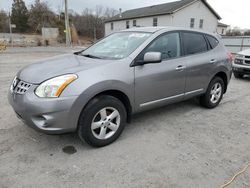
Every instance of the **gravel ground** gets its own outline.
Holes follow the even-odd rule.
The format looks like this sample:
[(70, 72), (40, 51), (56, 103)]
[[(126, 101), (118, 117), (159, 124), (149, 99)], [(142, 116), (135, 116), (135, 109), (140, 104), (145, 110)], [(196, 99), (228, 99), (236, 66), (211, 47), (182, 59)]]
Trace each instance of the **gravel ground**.
[[(133, 118), (132, 123), (127, 126), (122, 135), (114, 144), (103, 148), (96, 149), (89, 147), (86, 143), (81, 143), (75, 134), (52, 136), (39, 133), (29, 128), (17, 119), (13, 111), (9, 105), (6, 97), (11, 81), (19, 69), (39, 59), (44, 58), (71, 51), (71, 49), (31, 48), (27, 49), (13, 49), (0, 54), (0, 108), (0, 187), (47, 187), (103, 187), (113, 187), (117, 188), (140, 187), (206, 188), (218, 187), (228, 180), (250, 160), (250, 77), (243, 80), (232, 79), (228, 91), (219, 107), (213, 110), (209, 110), (202, 108), (193, 100), (172, 105), (137, 115)], [(245, 188), (250, 187), (250, 168), (245, 173), (238, 177), (229, 187)]]

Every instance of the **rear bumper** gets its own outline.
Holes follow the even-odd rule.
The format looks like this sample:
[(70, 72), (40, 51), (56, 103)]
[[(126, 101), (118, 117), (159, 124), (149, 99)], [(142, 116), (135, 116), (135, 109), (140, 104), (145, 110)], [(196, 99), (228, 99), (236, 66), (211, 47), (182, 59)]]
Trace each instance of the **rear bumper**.
[(21, 119), (24, 123), (33, 128), (41, 132), (48, 134), (57, 134), (69, 132), (74, 132), (78, 126), (74, 124), (76, 123), (71, 122), (70, 111), (74, 103), (77, 98), (76, 96), (72, 97), (62, 97), (58, 98), (46, 99), (38, 98), (34, 93), (34, 88), (30, 88), (28, 92), (22, 95), (14, 93), (11, 93), (9, 90), (8, 99), (10, 104), (13, 108), (17, 115), (17, 117)]
[(242, 74), (246, 74), (250, 75), (250, 66), (245, 65), (241, 65), (233, 64), (233, 72), (239, 73)]

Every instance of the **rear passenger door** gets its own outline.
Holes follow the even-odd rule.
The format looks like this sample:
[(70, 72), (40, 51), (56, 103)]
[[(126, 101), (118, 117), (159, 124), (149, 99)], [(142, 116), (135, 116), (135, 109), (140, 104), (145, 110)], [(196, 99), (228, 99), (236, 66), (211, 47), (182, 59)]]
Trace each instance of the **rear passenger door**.
[(186, 66), (186, 75), (187, 73), (186, 82), (185, 95), (190, 97), (204, 92), (206, 87), (211, 69), (213, 69), (213, 61), (212, 63), (213, 58), (206, 52), (208, 52), (210, 47), (209, 46), (207, 42), (204, 34), (196, 32), (192, 32), (186, 31), (182, 33), (183, 51), (184, 51)]

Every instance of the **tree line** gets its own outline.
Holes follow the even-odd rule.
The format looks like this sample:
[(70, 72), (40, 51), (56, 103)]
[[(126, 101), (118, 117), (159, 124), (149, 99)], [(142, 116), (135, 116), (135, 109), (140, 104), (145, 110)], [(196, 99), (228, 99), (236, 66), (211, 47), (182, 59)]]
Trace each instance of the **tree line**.
[[(28, 9), (23, 0), (13, 0), (11, 11), (11, 23), (16, 25), (16, 28), (13, 28), (13, 32), (18, 33), (35, 33), (40, 34), (43, 27), (54, 27), (59, 28), (59, 34), (63, 41), (64, 38), (65, 23), (64, 20), (64, 13), (63, 11), (56, 13), (44, 2), (42, 2), (39, 0), (35, 0), (33, 4), (32, 3), (29, 9)], [(82, 13), (78, 13), (70, 11), (69, 16), (70, 25), (76, 29), (78, 35), (93, 38), (100, 38), (104, 36), (104, 20), (118, 14), (118, 11), (112, 8), (104, 7), (100, 6), (96, 6), (96, 8), (94, 9), (85, 8)], [(0, 32), (9, 32), (9, 13), (2, 10), (0, 12)]]
[(232, 28), (231, 30), (231, 28), (227, 30), (226, 35), (227, 36), (250, 36), (250, 30), (246, 30), (242, 32), (240, 29), (241, 28), (234, 27), (236, 28)]
[[(59, 41), (65, 41), (65, 36), (64, 29), (65, 31), (64, 18), (64, 12), (62, 11), (55, 13), (46, 3), (39, 0), (35, 0), (28, 9), (23, 0), (13, 0), (11, 11), (11, 22), (16, 25), (16, 28), (13, 28), (13, 32), (20, 33), (35, 33), (40, 34), (43, 27), (54, 27), (59, 28)], [(83, 36), (91, 38), (100, 38), (104, 36), (104, 21), (109, 18), (119, 13), (119, 11), (112, 8), (105, 8), (101, 6), (96, 6), (95, 10), (86, 8), (81, 13), (71, 12), (69, 14), (70, 23), (71, 27), (76, 29), (76, 31), (79, 36)], [(9, 32), (9, 13), (8, 13), (0, 9), (0, 32)], [(241, 32), (239, 28), (234, 28), (227, 31), (226, 35), (231, 36), (237, 36), (250, 35), (250, 30), (245, 31)]]

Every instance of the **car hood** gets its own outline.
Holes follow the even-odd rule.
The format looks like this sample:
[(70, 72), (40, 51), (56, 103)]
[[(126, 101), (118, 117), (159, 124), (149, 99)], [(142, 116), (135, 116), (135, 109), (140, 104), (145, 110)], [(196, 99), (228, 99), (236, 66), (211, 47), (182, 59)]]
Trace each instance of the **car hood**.
[(39, 84), (44, 81), (53, 77), (59, 76), (60, 75), (76, 73), (80, 71), (82, 71), (104, 65), (111, 62), (107, 60), (93, 59), (82, 56), (71, 54), (67, 54), (69, 55), (62, 55), (58, 56), (38, 62), (30, 65), (24, 68), (18, 72), (17, 77), (22, 80), (29, 83), (35, 84)]
[(250, 49), (246, 49), (248, 50), (244, 50), (238, 53), (238, 54), (246, 56), (250, 56)]

